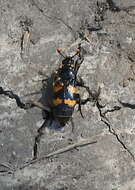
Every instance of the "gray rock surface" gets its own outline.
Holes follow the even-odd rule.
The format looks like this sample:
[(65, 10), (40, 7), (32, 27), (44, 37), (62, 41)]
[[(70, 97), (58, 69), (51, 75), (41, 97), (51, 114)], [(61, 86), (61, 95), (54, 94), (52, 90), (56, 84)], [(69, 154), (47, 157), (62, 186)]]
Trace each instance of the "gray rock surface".
[[(32, 158), (33, 145), (37, 130), (43, 124), (43, 116), (41, 110), (34, 108), (27, 111), (18, 108), (15, 101), (1, 95), (0, 98), (0, 190), (72, 190), (135, 190), (135, 164), (134, 160), (135, 150), (135, 110), (135, 99), (134, 97), (135, 89), (135, 1), (133, 0), (98, 0), (98, 4), (96, 0), (58, 0), (16, 0), (12, 1), (8, 0), (0, 0), (0, 86), (7, 90), (13, 90), (25, 102), (31, 99), (38, 100), (41, 96), (42, 81), (45, 77), (42, 73), (48, 76), (57, 68), (61, 60), (60, 56), (56, 52), (56, 48), (60, 47), (66, 48), (82, 39), (86, 35), (90, 42), (83, 40), (82, 45), (85, 59), (79, 71), (79, 74), (93, 91), (97, 91), (100, 86), (101, 90), (100, 99), (101, 104), (106, 105), (102, 110), (103, 113), (108, 110), (112, 110), (116, 105), (122, 108), (111, 112), (107, 112), (106, 116), (109, 120), (109, 124), (105, 122), (96, 105), (89, 103), (82, 108), (85, 117), (83, 120), (76, 108), (73, 116), (75, 128), (73, 134), (71, 131), (71, 124), (70, 122), (61, 130), (46, 128), (40, 144), (40, 157), (68, 145), (71, 138), (73, 142), (98, 135), (96, 139), (97, 143), (79, 148), (56, 156), (48, 159), (44, 159), (28, 166), (22, 169), (18, 169)], [(80, 89), (81, 96), (86, 97), (87, 93), (82, 89)], [(118, 100), (128, 104), (122, 106)]]

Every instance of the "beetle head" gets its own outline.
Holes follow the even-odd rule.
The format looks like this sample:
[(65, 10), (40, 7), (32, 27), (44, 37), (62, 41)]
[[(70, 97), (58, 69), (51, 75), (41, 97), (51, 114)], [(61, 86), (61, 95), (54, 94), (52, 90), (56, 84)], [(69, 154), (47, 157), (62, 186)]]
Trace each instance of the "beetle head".
[(65, 57), (65, 58), (62, 62), (63, 67), (64, 66), (68, 66), (66, 67), (74, 65), (74, 59), (73, 61), (72, 57), (69, 56)]

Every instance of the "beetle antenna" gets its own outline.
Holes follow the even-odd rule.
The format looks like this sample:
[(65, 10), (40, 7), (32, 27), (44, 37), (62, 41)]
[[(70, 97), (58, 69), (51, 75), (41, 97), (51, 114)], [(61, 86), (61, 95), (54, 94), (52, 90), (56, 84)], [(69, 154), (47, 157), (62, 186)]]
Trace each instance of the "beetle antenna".
[(77, 50), (76, 48), (76, 53), (70, 58), (72, 58), (79, 54), (80, 54), (81, 48), (81, 43), (79, 43), (78, 46)]
[(71, 58), (75, 57), (76, 55), (80, 54), (80, 50), (78, 49), (77, 48), (76, 52)]
[(60, 48), (58, 48), (57, 51), (62, 57), (66, 58), (67, 56), (68, 55), (64, 55), (62, 52), (62, 49)]

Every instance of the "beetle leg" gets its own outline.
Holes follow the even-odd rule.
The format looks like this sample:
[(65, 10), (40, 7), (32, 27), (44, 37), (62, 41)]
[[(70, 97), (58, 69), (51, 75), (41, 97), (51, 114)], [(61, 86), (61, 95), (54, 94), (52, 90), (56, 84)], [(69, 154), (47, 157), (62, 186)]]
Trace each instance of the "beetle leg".
[(79, 56), (77, 60), (75, 62), (75, 72), (77, 76), (77, 73), (81, 65), (84, 60), (84, 56), (83, 58), (81, 55), (80, 53)]
[[(81, 105), (83, 105), (87, 103), (89, 101), (94, 101), (94, 105), (96, 105), (99, 109), (100, 107), (100, 109), (105, 107), (106, 105), (107, 104), (104, 105), (100, 104), (100, 98), (99, 97), (101, 92), (101, 88), (99, 86), (98, 91), (92, 92), (91, 91), (89, 88), (90, 87), (85, 86), (84, 83), (80, 84), (82, 83), (79, 84), (78, 82), (78, 86), (83, 87), (86, 89), (89, 94), (89, 98), (82, 100), (81, 101)], [(81, 78), (82, 82), (83, 82), (83, 81)]]
[(78, 105), (78, 110), (79, 110), (82, 117), (83, 119), (84, 117), (82, 113), (81, 107), (82, 103), (81, 105), (81, 99), (79, 94)]
[(81, 106), (81, 105), (85, 105), (86, 103), (94, 100), (96, 104), (98, 102), (99, 104), (98, 99), (99, 95), (96, 94), (95, 97), (91, 92), (89, 93), (90, 90), (89, 89), (89, 87), (85, 86), (80, 86), (85, 88), (86, 88), (86, 89), (88, 92), (91, 96), (92, 97), (89, 97), (85, 99), (81, 99), (79, 94), (76, 94), (76, 98), (78, 106), (78, 110), (79, 110), (82, 117), (83, 119), (84, 117), (82, 113)]
[(83, 87), (84, 86), (84, 82), (82, 78), (80, 77), (82, 76), (77, 76), (76, 83), (77, 86)]
[(85, 98), (87, 99), (84, 99), (80, 101), (80, 105), (84, 105), (88, 102), (92, 100), (89, 98)]
[(84, 100), (81, 99), (79, 94), (77, 94), (77, 98), (78, 110), (79, 110), (82, 117), (83, 119), (84, 117), (82, 113), (81, 106), (82, 105), (84, 105), (88, 102), (92, 100), (90, 98), (82, 99)]
[(62, 57), (66, 58), (68, 56), (62, 52), (64, 49), (60, 48), (58, 48), (57, 51)]
[(99, 98), (101, 92), (101, 90), (100, 86), (97, 92), (96, 91), (94, 92), (91, 91), (89, 87), (84, 85), (84, 82), (82, 78), (80, 76), (78, 81), (77, 79), (77, 83), (76, 84), (77, 86), (85, 88), (91, 98), (91, 100), (89, 97), (89, 101), (93, 101), (96, 102), (100, 99)]
[(92, 101), (94, 99), (88, 98), (84, 99), (79, 99), (78, 103), (77, 101), (78, 105), (78, 110), (79, 110), (82, 117), (83, 119), (84, 117), (82, 113), (81, 106), (86, 104), (88, 102)]

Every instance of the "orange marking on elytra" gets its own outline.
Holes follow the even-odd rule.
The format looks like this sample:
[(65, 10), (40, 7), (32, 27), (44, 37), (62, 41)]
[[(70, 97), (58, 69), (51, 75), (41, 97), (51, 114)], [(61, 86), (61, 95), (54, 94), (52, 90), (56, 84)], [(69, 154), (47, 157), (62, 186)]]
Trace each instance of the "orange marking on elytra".
[(62, 82), (61, 83), (61, 78), (60, 77), (56, 77), (56, 78), (53, 84), (54, 88), (53, 87), (54, 92), (57, 92), (61, 90), (62, 88), (63, 90), (63, 86), (64, 86)]
[(76, 100), (65, 99), (64, 102), (66, 104), (72, 107), (76, 105)]
[(56, 99), (54, 99), (53, 102), (54, 105), (58, 105), (62, 103), (62, 99), (58, 98)]
[(73, 93), (77, 93), (78, 91), (78, 89), (77, 88), (70, 85), (69, 87), (68, 85), (68, 88), (69, 92)]
[(60, 86), (55, 86), (53, 90), (55, 91), (53, 92), (57, 92), (59, 91), (64, 87)]

